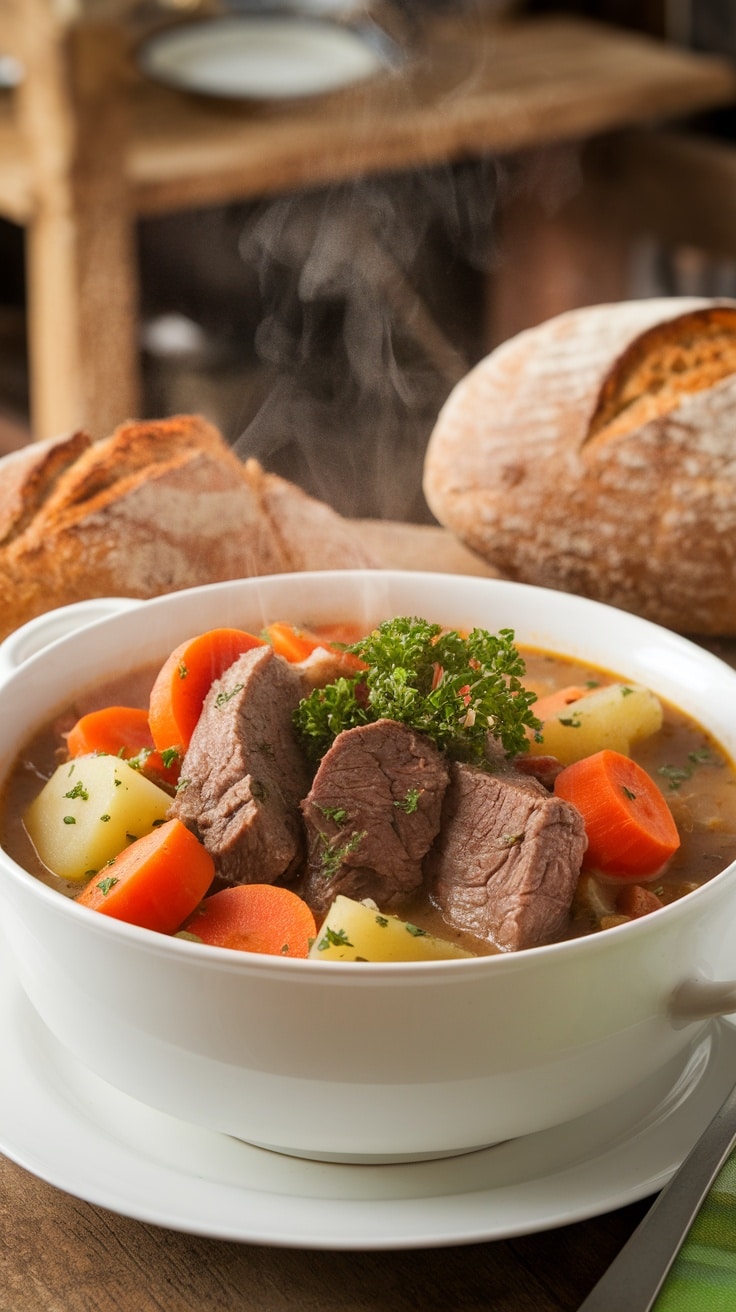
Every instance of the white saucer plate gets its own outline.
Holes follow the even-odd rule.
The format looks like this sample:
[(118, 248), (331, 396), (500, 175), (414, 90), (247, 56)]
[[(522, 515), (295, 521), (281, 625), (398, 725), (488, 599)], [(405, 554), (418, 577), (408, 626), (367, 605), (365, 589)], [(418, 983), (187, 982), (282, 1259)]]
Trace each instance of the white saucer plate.
[(122, 1094), (80, 1066), (57, 1042), (36, 1015), (16, 979), (6, 951), (0, 954), (0, 1151), (33, 1174), (71, 1194), (131, 1218), (198, 1235), (260, 1244), (316, 1249), (403, 1249), (480, 1242), (540, 1231), (594, 1216), (654, 1193), (665, 1184), (711, 1118), (731, 1086), (736, 1055), (736, 1029), (728, 1021), (715, 1022), (685, 1060), (599, 1112), (557, 1128), (460, 1157), (416, 1164), (356, 1166), (303, 1161), (263, 1150), (159, 1113)]
[(267, 101), (287, 100), (335, 91), (371, 78), (395, 62), (393, 45), (378, 29), (355, 27), (310, 15), (269, 14), (263, 15), (234, 15), (179, 24), (150, 36), (138, 49), (138, 65), (146, 77), (175, 88), (209, 96)]

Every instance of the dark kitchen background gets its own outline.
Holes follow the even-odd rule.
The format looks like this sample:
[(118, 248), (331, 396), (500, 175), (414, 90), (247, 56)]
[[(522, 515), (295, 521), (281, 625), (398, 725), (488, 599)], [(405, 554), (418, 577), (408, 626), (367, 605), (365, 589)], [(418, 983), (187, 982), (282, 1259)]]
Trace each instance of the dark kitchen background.
[[(503, 304), (493, 300), (494, 280), (504, 273), (494, 215), (498, 188), (514, 186), (502, 163), (487, 159), (385, 176), (218, 209), (205, 208), (138, 222), (138, 254), (143, 314), (141, 336), (145, 416), (197, 410), (215, 422), (232, 445), (348, 514), (422, 522), (430, 519), (420, 491), (423, 451), (438, 410), (455, 381), (497, 341), (529, 323), (545, 304), (519, 291)], [(574, 13), (653, 35), (676, 45), (736, 57), (736, 7), (731, 0), (586, 0), (565, 5), (533, 0), (504, 6), (510, 13)], [(23, 230), (4, 220), (0, 224), (0, 451), (25, 442), (29, 435)], [(624, 295), (639, 296), (675, 293), (736, 294), (736, 267), (728, 252), (716, 258), (691, 247), (669, 247), (645, 236), (631, 252)], [(734, 136), (733, 110), (700, 116), (691, 126), (727, 142)], [(577, 182), (568, 155), (560, 194), (566, 201)], [(431, 0), (412, 0), (412, 20), (419, 23)], [(584, 278), (577, 299), (587, 299)]]

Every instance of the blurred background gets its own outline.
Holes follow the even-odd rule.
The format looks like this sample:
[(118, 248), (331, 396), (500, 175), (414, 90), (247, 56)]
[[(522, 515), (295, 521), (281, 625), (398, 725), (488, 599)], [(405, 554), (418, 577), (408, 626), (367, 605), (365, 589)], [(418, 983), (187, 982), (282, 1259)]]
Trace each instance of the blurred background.
[[(138, 417), (197, 410), (212, 420), (241, 455), (252, 455), (348, 515), (430, 522), (421, 492), (422, 456), (437, 413), (454, 382), (499, 341), (560, 309), (597, 300), (676, 293), (736, 295), (736, 237), (730, 250), (731, 158), (734, 116), (725, 81), (721, 92), (686, 95), (667, 114), (688, 136), (671, 158), (660, 143), (661, 179), (650, 173), (646, 159), (604, 135), (588, 165), (587, 147), (561, 130), (517, 155), (482, 148), (457, 150), (413, 167), (361, 169), (324, 184), (319, 175), (224, 203), (191, 189), (184, 203), (151, 205), (135, 216), (127, 258), (137, 301), (132, 342), (119, 330), (121, 307), (103, 302), (103, 262), (115, 237), (121, 194), (111, 190), (83, 209), (82, 234), (71, 232), (63, 198), (61, 230), (43, 258), (33, 254), (41, 239), (9, 202), (0, 221), (0, 451), (75, 425), (74, 401), (56, 418), (52, 400), (33, 401), (33, 348), (63, 395), (73, 363), (64, 322), (44, 284), (42, 298), (32, 280), (59, 281), (60, 305), (67, 294), (61, 273), (71, 239), (79, 244), (77, 291), (95, 305), (95, 327), (79, 340), (111, 365), (128, 349), (138, 374)], [(402, 0), (390, 13), (398, 40), (421, 52), (425, 29), (460, 16), (472, 25), (478, 16), (514, 26), (556, 16), (604, 24), (671, 49), (736, 59), (736, 6), (729, 0), (529, 0), (509, 3)], [(118, 149), (114, 111), (92, 152), (60, 124), (64, 95), (51, 74), (35, 109), (26, 80), (40, 77), (85, 12), (104, 29), (115, 6), (99, 0), (18, 0), (34, 54), (24, 64), (22, 42), (0, 54), (0, 97), (25, 97), (27, 122), (44, 113), (49, 127), (36, 135), (34, 165), (57, 181), (71, 150), (71, 189), (83, 168), (105, 167), (104, 152)], [(200, 12), (195, 0), (127, 5), (127, 60), (143, 32)], [(312, 111), (298, 100), (287, 108), (207, 104), (213, 168), (217, 168), (217, 113), (224, 132), (236, 114), (292, 117), (296, 136)], [(79, 406), (79, 427), (107, 426), (128, 417), (124, 400), (117, 414), (103, 376), (96, 406)], [(715, 232), (696, 215), (691, 179), (705, 177), (716, 190), (697, 201), (701, 211), (718, 205), (719, 187), (730, 191)], [(662, 197), (648, 195), (640, 224), (626, 227), (648, 182)], [(649, 127), (646, 105), (620, 115), (623, 128), (637, 117)], [(187, 95), (174, 91), (186, 138)], [(669, 226), (672, 210), (688, 211), (688, 224)], [(606, 202), (622, 168), (618, 207)], [(707, 157), (686, 153), (702, 137)], [(102, 93), (93, 86), (91, 124)], [(681, 190), (678, 195), (675, 170), (686, 166)], [(54, 40), (42, 38), (47, 20)], [(331, 113), (342, 114), (339, 96)]]

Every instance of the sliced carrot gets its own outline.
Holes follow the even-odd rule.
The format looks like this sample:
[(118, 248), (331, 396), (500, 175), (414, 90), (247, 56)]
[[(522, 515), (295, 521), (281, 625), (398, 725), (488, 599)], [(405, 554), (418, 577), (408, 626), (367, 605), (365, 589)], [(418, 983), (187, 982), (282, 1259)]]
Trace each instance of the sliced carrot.
[(543, 722), (563, 710), (567, 706), (589, 694), (594, 689), (590, 687), (575, 685), (569, 685), (538, 698), (532, 707), (533, 714)]
[(114, 918), (149, 929), (169, 934), (174, 933), (200, 902), (211, 885), (215, 872), (213, 859), (196, 837), (181, 821), (175, 818), (132, 843), (91, 879), (77, 899), (80, 904)]
[(275, 622), (264, 628), (264, 636), (277, 653), (291, 663), (298, 663), (307, 660), (316, 650), (320, 649), (335, 653), (340, 659), (340, 665), (346, 673), (359, 671), (367, 667), (357, 656), (343, 650), (341, 646), (331, 641), (327, 637), (284, 622)]
[(657, 873), (678, 849), (680, 840), (673, 816), (663, 795), (645, 770), (630, 758), (606, 748), (561, 770), (554, 783), (555, 794), (571, 803), (583, 816), (588, 842), (584, 862), (586, 867), (612, 876), (637, 879)]
[(150, 696), (148, 719), (154, 744), (159, 751), (174, 748), (185, 752), (200, 715), (203, 703), (211, 684), (225, 672), (242, 653), (254, 647), (264, 645), (263, 639), (246, 632), (234, 629), (214, 629), (185, 641), (172, 652), (157, 675)]
[(292, 891), (282, 886), (262, 884), (248, 884), (224, 889), (206, 898), (182, 928), (209, 945), (264, 954), (305, 958), (316, 935), (316, 924), (309, 906)]
[(174, 786), (179, 776), (180, 758), (177, 752), (164, 757), (155, 749), (147, 714), (145, 709), (115, 705), (88, 713), (80, 718), (66, 736), (67, 750), (70, 758), (93, 754), (108, 754), (139, 763), (141, 771), (158, 782)]

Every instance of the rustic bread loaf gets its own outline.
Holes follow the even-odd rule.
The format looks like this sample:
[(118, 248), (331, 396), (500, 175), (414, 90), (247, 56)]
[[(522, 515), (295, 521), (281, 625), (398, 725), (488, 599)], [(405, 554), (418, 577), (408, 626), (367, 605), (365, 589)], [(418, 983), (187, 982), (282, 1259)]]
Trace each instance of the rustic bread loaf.
[(245, 576), (301, 570), (372, 566), (376, 563), (349, 522), (284, 479), (265, 473), (256, 461), (240, 462), (214, 427), (195, 416), (180, 416), (167, 420), (126, 424), (96, 443), (82, 434), (28, 447), (0, 461), (0, 639), (32, 617), (64, 604), (99, 596), (118, 595), (146, 598), (192, 586)]
[(439, 522), (506, 576), (603, 600), (683, 632), (705, 635), (736, 634), (736, 301), (695, 298), (666, 298), (597, 306), (569, 312), (524, 332), (497, 348), (458, 384), (441, 411), (426, 451), (423, 490)]

